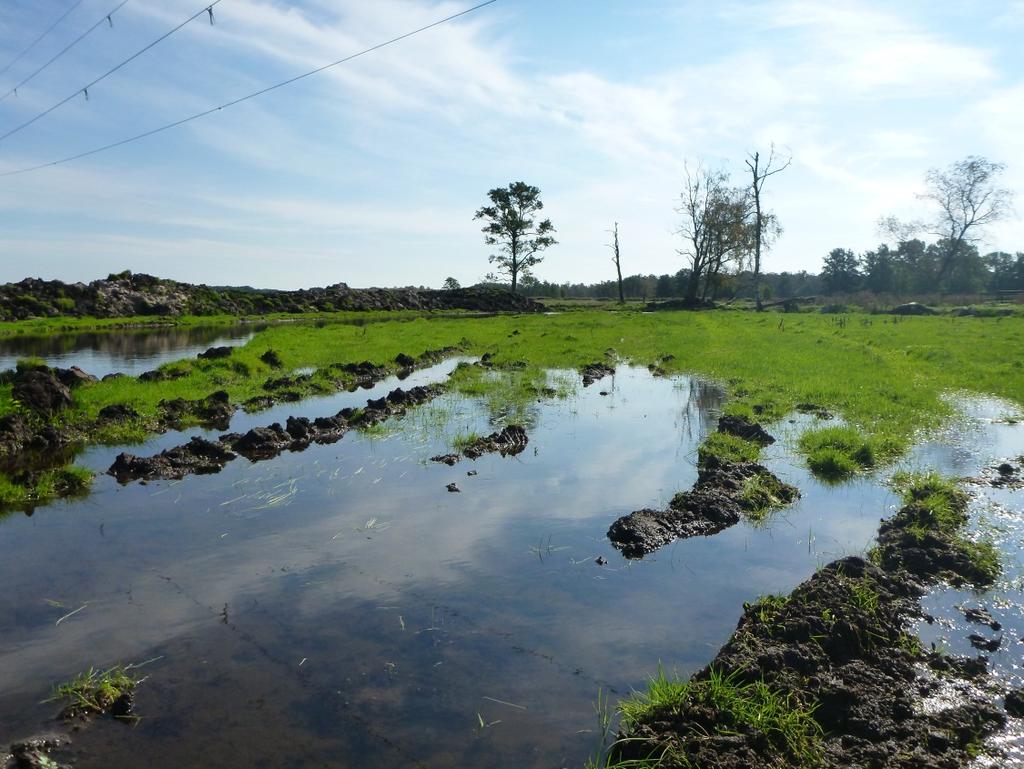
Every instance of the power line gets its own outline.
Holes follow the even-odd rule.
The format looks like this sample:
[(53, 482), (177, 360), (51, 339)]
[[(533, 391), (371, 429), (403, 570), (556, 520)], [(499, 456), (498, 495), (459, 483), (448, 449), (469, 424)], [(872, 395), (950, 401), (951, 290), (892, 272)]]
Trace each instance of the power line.
[(78, 0), (29, 45), (12, 59), (9, 63), (0, 70), (0, 75), (6, 73), (8, 69), (16, 63), (55, 28), (73, 11), (84, 1)]
[(102, 75), (86, 85), (77, 89), (71, 94), (35, 116), (0, 136), (0, 142), (24, 129), (68, 102), (80, 94), (84, 95), (88, 100), (88, 90), (167, 38), (200, 16), (208, 13), (212, 24), (213, 20), (212, 8), (223, 0), (214, 0), (199, 11), (181, 23), (112, 68)]
[(12, 94), (16, 94), (18, 90), (33, 79), (66, 53), (97, 28), (106, 21), (113, 27), (112, 16), (129, 0), (123, 0), (117, 6), (110, 11), (99, 18), (91, 27), (86, 30), (44, 64), (26, 77), (2, 96), (0, 96), (0, 101), (2, 101)]
[(177, 127), (283, 87), (406, 39), (466, 15), (498, 1), (487, 0), (474, 6), (351, 55), (220, 105), (130, 137), (80, 153), (38, 165), (0, 173), (0, 177), (4, 177), (22, 174), (70, 162), (122, 146)]

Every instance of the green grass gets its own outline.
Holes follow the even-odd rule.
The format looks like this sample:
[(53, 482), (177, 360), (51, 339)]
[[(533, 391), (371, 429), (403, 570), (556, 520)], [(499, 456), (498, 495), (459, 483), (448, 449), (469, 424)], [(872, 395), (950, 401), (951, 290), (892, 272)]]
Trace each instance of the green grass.
[(470, 431), (456, 435), (452, 441), (452, 445), (453, 449), (456, 453), (460, 453), (467, 448), (475, 443), (482, 438), (481, 434)]
[(123, 695), (132, 693), (139, 682), (130, 674), (127, 667), (119, 665), (106, 670), (100, 671), (91, 668), (72, 679), (54, 687), (51, 700), (60, 701), (65, 705), (65, 712), (73, 715), (84, 714), (94, 715), (104, 713)]
[(755, 462), (760, 457), (761, 447), (757, 444), (727, 433), (714, 432), (710, 434), (698, 448), (698, 464), (702, 466), (706, 465), (712, 456), (724, 461), (733, 462)]
[(1002, 574), (1002, 565), (998, 549), (991, 540), (985, 539), (975, 542), (959, 536), (957, 544), (968, 557), (981, 575), (981, 584), (991, 584)]
[(763, 522), (774, 511), (786, 505), (790, 501), (783, 492), (783, 484), (779, 479), (771, 475), (763, 474), (757, 474), (744, 480), (740, 491), (739, 500), (740, 505), (746, 517), (754, 523)]
[[(627, 734), (643, 723), (663, 719), (673, 722), (695, 712), (715, 714), (710, 728), (714, 734), (753, 733), (763, 735), (780, 761), (789, 760), (787, 765), (814, 766), (820, 755), (821, 728), (813, 718), (813, 707), (802, 706), (790, 696), (761, 681), (743, 682), (737, 673), (729, 674), (710, 668), (706, 677), (687, 681), (667, 677), (662, 669), (650, 681), (646, 692), (637, 693), (619, 703), (621, 723)], [(707, 724), (689, 724), (683, 719), (680, 739), (699, 738), (709, 728)]]
[[(157, 426), (159, 400), (180, 397), (193, 399), (223, 388), (237, 404), (264, 393), (264, 381), (307, 366), (317, 370), (302, 390), (304, 394), (335, 389), (337, 376), (329, 364), (365, 360), (391, 367), (398, 352), (412, 354), (464, 342), (467, 355), (489, 352), (499, 373), (467, 375), (458, 388), (484, 398), (496, 421), (527, 421), (538, 392), (549, 386), (544, 369), (576, 369), (602, 357), (612, 347), (621, 361), (644, 366), (655, 362), (670, 373), (692, 373), (722, 382), (731, 398), (726, 410), (768, 422), (783, 417), (799, 403), (814, 403), (840, 414), (858, 433), (850, 445), (830, 446), (819, 437), (805, 451), (819, 469), (840, 478), (859, 468), (884, 463), (907, 449), (921, 431), (937, 427), (956, 411), (947, 393), (963, 391), (986, 393), (1024, 404), (1024, 367), (1016, 365), (1024, 342), (1024, 318), (902, 318), (896, 323), (883, 316), (855, 315), (842, 327), (820, 314), (788, 314), (783, 329), (776, 314), (733, 311), (661, 313), (585, 310), (557, 315), (500, 316), (488, 318), (416, 317), (411, 313), (323, 315), (327, 322), (273, 325), (233, 352), (230, 358), (216, 361), (187, 360), (170, 367), (186, 374), (180, 379), (148, 383), (125, 377), (84, 386), (74, 392), (76, 407), (58, 420), (85, 431), (103, 406), (123, 402), (139, 410), (140, 419), (110, 426), (86, 439), (113, 442), (136, 442)], [(144, 319), (78, 319), (0, 324), (0, 335), (129, 325)], [(0, 385), (0, 415), (14, 410), (9, 383)], [(282, 356), (282, 369), (272, 369), (258, 358), (271, 347)], [(175, 319), (177, 324), (231, 322), (232, 318)], [(330, 322), (354, 317), (378, 321), (361, 326)]]
[(979, 585), (991, 584), (1003, 571), (998, 549), (990, 539), (985, 538), (975, 541), (967, 538), (963, 531), (968, 522), (968, 494), (960, 487), (955, 479), (944, 477), (934, 472), (919, 472), (899, 471), (893, 475), (890, 484), (901, 497), (904, 504), (898, 515), (904, 520), (905, 530), (919, 542), (933, 534), (947, 539), (970, 560), (977, 570)]
[(91, 471), (72, 465), (44, 471), (29, 484), (19, 483), (0, 473), (0, 510), (23, 509), (45, 504), (59, 498), (80, 496), (87, 493), (93, 481), (93, 475)]
[(806, 456), (808, 466), (816, 476), (829, 481), (843, 480), (860, 471), (872, 469), (881, 461), (893, 458), (899, 452), (899, 442), (895, 437), (883, 431), (874, 436), (866, 436), (854, 426), (841, 425), (815, 429), (804, 432), (799, 439), (799, 448)]
[(744, 604), (744, 611), (753, 611), (755, 615), (762, 624), (769, 625), (773, 625), (775, 620), (788, 603), (790, 599), (788, 595), (780, 594), (767, 594), (759, 597), (757, 601), (752, 604)]

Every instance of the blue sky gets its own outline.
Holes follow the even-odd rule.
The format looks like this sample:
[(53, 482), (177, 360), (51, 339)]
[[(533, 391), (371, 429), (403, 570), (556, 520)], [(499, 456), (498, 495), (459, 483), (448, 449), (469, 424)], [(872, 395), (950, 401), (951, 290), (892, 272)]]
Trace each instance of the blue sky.
[[(785, 231), (767, 260), (768, 270), (818, 270), (824, 254), (837, 245), (862, 250), (880, 242), (875, 223), (880, 215), (922, 216), (928, 212), (915, 198), (927, 170), (976, 153), (1008, 164), (1003, 181), (1024, 205), (1024, 1), (881, 2), (789, 0), (670, 2), (500, 0), (481, 11), (287, 88), (138, 143), (54, 168), (0, 179), (0, 282), (31, 276), (85, 281), (124, 269), (197, 282), (289, 288), (344, 282), (354, 285), (438, 285), (449, 275), (469, 284), (486, 274), (488, 249), (472, 216), (490, 188), (520, 179), (540, 187), (559, 240), (535, 274), (550, 281), (593, 281), (612, 278), (607, 229), (619, 221), (625, 273), (674, 273), (679, 267), (676, 205), (687, 161), (727, 168), (740, 182), (745, 152), (775, 145), (793, 157), (793, 167), (770, 180), (766, 194)], [(52, 160), (150, 129), (331, 61), (472, 5), (422, 0), (222, 0), (215, 8), (216, 25), (198, 19), (79, 98), (0, 143), (0, 172)], [(0, 134), (63, 98), (203, 7), (187, 0), (130, 0), (113, 19), (13, 96), (0, 101)], [(73, 4), (73, 0), (7, 0), (0, 11), (0, 67)], [(118, 0), (84, 0), (48, 37), (0, 78), (0, 95), (116, 5)], [(988, 231), (983, 249), (1024, 250), (1024, 222), (1016, 217)]]

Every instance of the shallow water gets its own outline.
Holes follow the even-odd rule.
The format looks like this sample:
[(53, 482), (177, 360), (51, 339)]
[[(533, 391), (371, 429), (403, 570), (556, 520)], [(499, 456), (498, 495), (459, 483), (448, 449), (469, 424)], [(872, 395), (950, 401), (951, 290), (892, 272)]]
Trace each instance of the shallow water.
[[(759, 527), (742, 523), (713, 537), (678, 542), (641, 561), (625, 561), (608, 543), (604, 533), (616, 517), (644, 506), (661, 506), (696, 480), (696, 447), (716, 421), (721, 391), (695, 380), (652, 378), (645, 370), (625, 368), (585, 390), (571, 371), (554, 375), (577, 382), (574, 397), (535, 403), (528, 414), (530, 445), (518, 458), (490, 456), (449, 467), (429, 462), (458, 431), (487, 432), (495, 426), (485, 404), (450, 394), (407, 415), (373, 437), (350, 432), (341, 442), (255, 464), (239, 459), (218, 475), (122, 487), (103, 475), (90, 498), (0, 520), (0, 553), (7, 588), (0, 596), (0, 743), (53, 727), (54, 703), (40, 704), (51, 684), (92, 666), (151, 660), (137, 695), (138, 726), (99, 720), (73, 736), (79, 767), (216, 765), (229, 767), (398, 766), (580, 766), (601, 740), (594, 705), (600, 690), (617, 700), (662, 665), (684, 675), (706, 664), (734, 629), (745, 602), (765, 593), (788, 591), (825, 562), (865, 550), (898, 500), (874, 477), (830, 487), (811, 478), (791, 450), (793, 436), (814, 420), (805, 416), (772, 428), (783, 439), (767, 451), (767, 465), (804, 494), (798, 503)], [(1024, 429), (975, 421), (976, 430), (959, 430), (922, 446), (909, 461), (973, 476), (993, 455), (1024, 444)], [(1003, 585), (974, 599), (991, 606), (1004, 595), (1013, 605), (999, 614), (1014, 637), (992, 658), (1008, 678), (1020, 654), (1019, 534), (1004, 538), (1011, 561)], [(389, 380), (368, 391), (340, 394), (234, 419), (232, 429), (269, 423), (287, 414), (326, 415), (377, 396), (397, 383)], [(100, 471), (109, 465), (117, 448), (88, 451), (82, 461)], [(403, 386), (442, 379), (455, 361), (414, 374)], [(144, 455), (184, 439), (171, 433), (131, 451)], [(1022, 492), (1001, 501), (1019, 520)], [(951, 646), (971, 631), (943, 625)], [(936, 590), (932, 612), (956, 598)], [(454, 480), (462, 493), (444, 490)]]
[(0, 337), (0, 370), (13, 368), (20, 358), (40, 357), (49, 365), (64, 368), (77, 366), (98, 378), (114, 372), (134, 376), (168, 362), (194, 356), (213, 346), (234, 346), (244, 344), (257, 332), (266, 328), (266, 324), (241, 323), (232, 325), (180, 327), (153, 327), (104, 331), (74, 332), (43, 335), (24, 335)]

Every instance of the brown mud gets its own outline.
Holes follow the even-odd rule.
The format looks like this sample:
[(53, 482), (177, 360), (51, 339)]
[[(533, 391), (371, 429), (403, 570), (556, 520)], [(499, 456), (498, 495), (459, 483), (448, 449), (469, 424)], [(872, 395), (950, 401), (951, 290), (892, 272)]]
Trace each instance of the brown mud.
[(513, 424), (505, 427), (500, 432), (494, 432), (487, 436), (478, 438), (463, 449), (462, 454), (452, 453), (431, 457), (431, 461), (442, 463), (452, 466), (461, 460), (463, 456), (474, 460), (488, 453), (498, 453), (502, 456), (514, 456), (524, 451), (528, 443), (528, 435), (522, 426)]
[(607, 535), (612, 544), (628, 558), (640, 558), (675, 540), (698, 536), (710, 536), (738, 523), (745, 514), (763, 513), (766, 509), (792, 503), (799, 495), (799, 490), (781, 481), (765, 467), (756, 463), (730, 462), (711, 456), (699, 470), (698, 480), (691, 490), (676, 494), (666, 510), (642, 509), (621, 517), (612, 524)]
[[(952, 769), (970, 764), (981, 752), (982, 742), (1005, 726), (1007, 713), (1019, 716), (1020, 693), (1012, 690), (1004, 695), (1005, 711), (993, 704), (997, 693), (986, 671), (986, 659), (958, 658), (924, 650), (908, 629), (913, 620), (924, 617), (918, 599), (940, 578), (973, 583), (979, 577), (971, 564), (949, 556), (947, 547), (923, 547), (891, 533), (911, 529), (919, 517), (912, 502), (882, 524), (879, 535), (880, 567), (854, 556), (828, 564), (786, 597), (768, 597), (746, 607), (733, 635), (708, 666), (697, 673), (671, 706), (651, 707), (641, 714), (613, 747), (615, 759), (658, 759), (663, 767), (699, 766), (706, 769), (789, 767), (871, 767), (875, 769)], [(723, 681), (740, 693), (771, 692), (791, 724), (802, 718), (802, 727), (786, 731), (761, 724), (734, 709), (713, 707), (714, 690)], [(985, 611), (968, 618), (988, 624), (993, 620)], [(953, 699), (938, 696), (951, 690), (957, 692)]]

